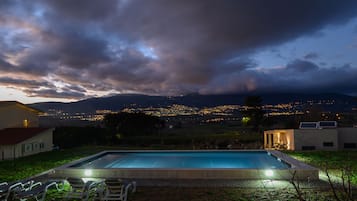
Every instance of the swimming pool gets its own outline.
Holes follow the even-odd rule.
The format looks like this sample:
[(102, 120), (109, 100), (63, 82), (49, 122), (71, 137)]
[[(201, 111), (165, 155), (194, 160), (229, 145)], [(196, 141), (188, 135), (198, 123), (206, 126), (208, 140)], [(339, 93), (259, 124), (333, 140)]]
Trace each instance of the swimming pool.
[(247, 152), (235, 151), (206, 152), (202, 151), (198, 152), (187, 151), (185, 152), (137, 152), (115, 153), (107, 153), (98, 157), (72, 166), (72, 167), (85, 168), (146, 168), (150, 169), (157, 168), (176, 168), (180, 169), (191, 168), (201, 168), (205, 169), (218, 168), (232, 168), (249, 169), (253, 168), (262, 169), (282, 169), (290, 167), (290, 165), (273, 156), (269, 152), (263, 151), (245, 151)]
[(114, 178), (147, 179), (291, 179), (293, 174), (300, 179), (318, 179), (318, 170), (312, 167), (294, 159), (278, 151), (271, 150), (267, 151), (258, 150), (256, 151), (241, 151), (221, 150), (199, 151), (171, 151), (163, 150), (151, 151), (136, 150), (134, 151), (105, 151), (79, 160), (65, 165), (55, 169), (50, 175), (54, 177), (79, 177)]

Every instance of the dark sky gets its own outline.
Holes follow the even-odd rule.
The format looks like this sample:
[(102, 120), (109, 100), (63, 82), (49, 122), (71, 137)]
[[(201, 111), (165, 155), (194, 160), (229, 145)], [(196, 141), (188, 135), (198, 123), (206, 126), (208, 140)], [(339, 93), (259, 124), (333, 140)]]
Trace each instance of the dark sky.
[(213, 94), (256, 92), (336, 92), (357, 95), (357, 1), (352, 0), (159, 0), (17, 0), (0, 0), (0, 100), (16, 99), (25, 102), (56, 100), (66, 101), (122, 93), (140, 93), (154, 95), (180, 95), (190, 93)]

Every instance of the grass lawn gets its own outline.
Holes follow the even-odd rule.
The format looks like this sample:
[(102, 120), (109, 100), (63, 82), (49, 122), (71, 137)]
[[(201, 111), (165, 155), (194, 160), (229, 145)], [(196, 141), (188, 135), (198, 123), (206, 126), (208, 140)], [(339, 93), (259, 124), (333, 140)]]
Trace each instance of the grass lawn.
[(214, 145), (237, 142), (242, 143), (246, 145), (249, 143), (254, 143), (263, 141), (261, 133), (257, 132), (249, 131), (245, 127), (234, 125), (227, 125), (223, 126), (220, 124), (205, 124), (201, 125), (186, 125), (181, 128), (166, 128), (160, 131), (160, 133), (156, 135), (136, 136), (128, 136), (122, 139), (124, 144), (136, 145), (143, 146), (148, 146), (151, 144), (185, 145), (190, 146), (191, 150), (193, 145), (197, 147), (204, 144), (210, 144), (214, 148)]
[[(34, 155), (13, 160), (0, 161), (0, 181), (13, 181), (23, 179), (41, 173), (45, 171), (65, 164), (70, 162), (81, 158), (87, 156), (106, 150), (121, 149), (148, 149), (148, 147), (144, 148), (132, 147), (122, 147), (100, 146), (85, 146), (81, 147), (68, 149), (56, 150), (54, 151), (41, 153)], [(149, 148), (162, 149), (184, 149), (184, 147), (172, 146), (157, 146), (155, 147), (151, 147)]]
[(93, 154), (106, 149), (106, 147), (101, 147), (84, 147), (62, 150), (58, 150), (50, 152), (41, 153), (36, 155), (25, 157), (14, 160), (0, 161), (0, 181), (13, 181), (26, 178), (40, 173), (55, 167), (57, 167), (70, 162), (79, 158)]
[[(139, 187), (136, 193), (129, 196), (129, 201), (217, 201), (235, 201), (268, 200), (297, 200), (295, 191), (290, 188), (275, 190), (277, 189), (260, 189), (217, 187), (186, 188), (182, 187)], [(92, 146), (90, 147), (84, 147), (62, 150), (39, 154), (10, 161), (4, 161), (0, 162), (0, 181), (11, 181), (25, 178), (45, 171), (52, 168), (59, 166), (88, 155), (96, 153), (103, 150), (112, 149), (116, 147), (108, 147)], [(289, 155), (314, 166), (322, 169), (326, 166), (337, 174), (339, 173), (338, 169), (347, 165), (351, 166), (354, 172), (353, 180), (356, 185), (357, 177), (356, 173), (357, 167), (357, 151), (342, 151), (336, 152), (315, 151), (311, 152), (285, 152)], [(322, 191), (318, 189), (304, 189), (305, 197), (313, 196), (315, 197), (307, 200), (331, 200), (331, 192), (327, 191)], [(131, 149), (138, 149), (137, 146)]]
[[(270, 189), (237, 188), (231, 187), (222, 187), (218, 188), (210, 187), (189, 188), (179, 187), (142, 187), (138, 188), (137, 192), (129, 196), (129, 201), (298, 201), (295, 190), (290, 188)], [(327, 199), (332, 197), (331, 192), (327, 191), (315, 190), (308, 189), (303, 191), (304, 198), (307, 200), (322, 201), (333, 200), (331, 199)]]
[(295, 151), (291, 152), (284, 152), (299, 160), (318, 168), (324, 171), (327, 169), (328, 172), (333, 174), (334, 176), (341, 177), (342, 171), (340, 170), (350, 170), (352, 177), (352, 183), (357, 185), (357, 151), (309, 151), (299, 152)]

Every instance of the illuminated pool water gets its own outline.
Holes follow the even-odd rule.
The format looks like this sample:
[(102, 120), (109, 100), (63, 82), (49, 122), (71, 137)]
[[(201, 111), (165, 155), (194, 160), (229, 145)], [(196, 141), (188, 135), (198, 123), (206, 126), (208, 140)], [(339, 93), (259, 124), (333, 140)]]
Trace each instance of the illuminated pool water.
[(208, 152), (199, 151), (191, 152), (139, 152), (117, 153), (108, 153), (83, 163), (77, 164), (71, 167), (92, 168), (156, 168), (154, 169), (163, 168), (176, 168), (180, 169), (191, 168), (202, 168), (206, 169), (215, 168), (228, 168), (251, 169), (283, 169), (291, 167), (287, 163), (283, 162), (266, 151), (244, 151), (246, 152), (238, 151), (220, 151), (216, 152), (212, 151)]
[(75, 177), (84, 178), (112, 178), (135, 179), (148, 179), (152, 180), (159, 179), (227, 179), (281, 179), (290, 180), (294, 174), (296, 178), (313, 180), (318, 178), (318, 169), (312, 167), (275, 150), (264, 151), (260, 150), (250, 151), (240, 150), (210, 150), (200, 151), (184, 150), (180, 151), (156, 150), (137, 150), (133, 151), (115, 150), (110, 151), (106, 151), (90, 156), (78, 160), (54, 169), (48, 177), (61, 178)]

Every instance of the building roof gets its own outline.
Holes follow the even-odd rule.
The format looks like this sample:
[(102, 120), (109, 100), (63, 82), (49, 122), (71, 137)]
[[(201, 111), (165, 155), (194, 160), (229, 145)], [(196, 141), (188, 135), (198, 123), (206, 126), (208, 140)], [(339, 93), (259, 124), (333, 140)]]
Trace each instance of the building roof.
[(44, 113), (43, 112), (39, 110), (26, 105), (17, 101), (0, 101), (0, 108), (5, 107), (11, 106), (14, 105), (20, 106), (19, 107), (30, 111), (38, 114)]
[(8, 128), (0, 130), (0, 145), (12, 145), (17, 144), (23, 141), (33, 137), (47, 130), (49, 130), (49, 128)]

